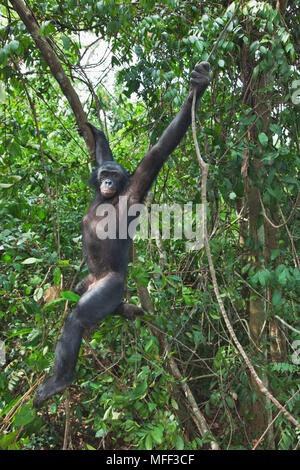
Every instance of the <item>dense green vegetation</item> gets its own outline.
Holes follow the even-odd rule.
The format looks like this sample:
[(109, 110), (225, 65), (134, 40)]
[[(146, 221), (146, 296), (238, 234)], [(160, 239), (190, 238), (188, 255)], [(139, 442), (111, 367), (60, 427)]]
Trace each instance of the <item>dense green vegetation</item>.
[[(65, 318), (76, 298), (71, 287), (87, 273), (82, 263), (81, 219), (93, 195), (87, 183), (93, 163), (83, 139), (77, 133), (74, 113), (36, 43), (15, 9), (16, 1), (2, 0), (0, 7), (0, 197), (1, 201), (0, 340), (5, 342), (6, 359), (0, 370), (0, 449), (62, 449), (66, 424), (65, 449), (206, 449), (215, 440), (221, 449), (296, 449), (300, 430), (258, 389), (225, 324), (213, 288), (205, 249), (186, 251), (186, 240), (135, 239), (135, 259), (128, 271), (127, 298), (140, 305), (142, 296), (150, 294), (154, 312), (131, 323), (119, 317), (110, 317), (85, 335), (77, 368), (77, 380), (62, 397), (57, 396), (38, 412), (31, 407), (34, 390), (51, 367), (55, 346)], [(296, 420), (299, 415), (299, 308), (300, 286), (299, 259), (299, 87), (300, 6), (297, 1), (244, 1), (211, 59), (212, 83), (201, 102), (197, 118), (197, 136), (203, 158), (209, 165), (207, 189), (210, 245), (221, 296), (234, 331), (264, 385)], [(107, 131), (116, 160), (132, 171), (150, 146), (154, 143), (186, 98), (191, 71), (197, 62), (205, 60), (234, 10), (234, 2), (165, 0), (157, 1), (30, 0), (25, 3), (35, 15), (41, 37), (47, 40), (80, 98), (89, 121)], [(201, 175), (190, 131), (163, 169), (152, 191), (153, 203), (201, 203)], [(210, 433), (204, 434), (192, 409), (192, 396), (205, 419)]]

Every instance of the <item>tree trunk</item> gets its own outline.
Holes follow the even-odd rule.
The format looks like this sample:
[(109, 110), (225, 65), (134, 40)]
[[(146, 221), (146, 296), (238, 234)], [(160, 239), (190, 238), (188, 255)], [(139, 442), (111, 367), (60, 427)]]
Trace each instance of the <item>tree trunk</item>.
[[(264, 269), (265, 247), (269, 240), (266, 236), (264, 223), (260, 216), (262, 211), (259, 196), (260, 189), (257, 184), (262, 166), (261, 158), (256, 155), (249, 155), (251, 161), (251, 172), (245, 190), (248, 203), (249, 219), (249, 233), (252, 243), (248, 254), (255, 272)], [(253, 110), (260, 119), (263, 127), (260, 131), (268, 131), (270, 114), (269, 103), (269, 97), (266, 90), (262, 96), (261, 90), (266, 88), (270, 78), (265, 74), (260, 73), (254, 81), (253, 72), (256, 64), (253, 56), (250, 52), (248, 46), (244, 44), (242, 48), (241, 67), (241, 73), (244, 86), (244, 100)], [(268, 360), (267, 337), (267, 304), (263, 296), (256, 295), (253, 291), (249, 290), (249, 322), (251, 338), (255, 346), (254, 355), (263, 367), (255, 367), (256, 371), (266, 388), (268, 388), (268, 380), (264, 370), (264, 363)], [(255, 380), (251, 376), (251, 386), (258, 397), (252, 405), (252, 420), (250, 428), (250, 432), (256, 437), (263, 433), (272, 420), (272, 416), (267, 398), (260, 390)], [(260, 149), (262, 158), (264, 151), (258, 139), (258, 130), (256, 126), (250, 126), (248, 133), (249, 148)], [(270, 425), (267, 437), (267, 448), (274, 448), (273, 429)], [(246, 25), (253, 40), (256, 34), (251, 25)]]

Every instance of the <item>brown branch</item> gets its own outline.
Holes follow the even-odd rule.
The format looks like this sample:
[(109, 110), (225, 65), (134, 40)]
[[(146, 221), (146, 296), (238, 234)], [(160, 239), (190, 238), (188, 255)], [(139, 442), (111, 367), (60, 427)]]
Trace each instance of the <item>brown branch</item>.
[(65, 408), (65, 413), (66, 417), (65, 424), (64, 439), (63, 446), (62, 450), (68, 450), (68, 446), (70, 438), (70, 423), (71, 425), (70, 418), (70, 391), (68, 390), (66, 391)]
[[(273, 425), (280, 415), (282, 411), (283, 410), (280, 410), (273, 420), (270, 422), (268, 426), (264, 432), (255, 444), (252, 450), (256, 450), (256, 449), (272, 425)], [(289, 399), (285, 404), (284, 407), (285, 409), (290, 402), (299, 392), (299, 390), (297, 390)]]
[(77, 94), (63, 68), (55, 53), (46, 38), (42, 37), (39, 32), (40, 26), (29, 9), (25, 5), (22, 0), (11, 0), (11, 3), (26, 27), (35, 42), (43, 57), (50, 69), (54, 77), (57, 81), (63, 93), (67, 99), (74, 113), (77, 125), (81, 131), (90, 153), (93, 154), (94, 150), (94, 141), (92, 133), (88, 126), (86, 125), (87, 119), (81, 103)]
[(287, 225), (294, 213), (297, 207), (298, 208), (299, 207), (300, 199), (300, 191), (299, 191), (297, 196), (296, 201), (287, 219), (282, 224), (276, 225), (275, 225), (267, 215), (262, 199), (260, 191), (258, 189), (258, 193), (261, 206), (262, 210), (264, 216), (267, 221), (271, 226), (272, 227), (277, 229)]
[(224, 36), (229, 26), (238, 12), (241, 5), (242, 5), (243, 1), (244, 0), (240, 0), (237, 5), (233, 13), (229, 19), (227, 23), (219, 36), (212, 49), (207, 59), (208, 63), (209, 62), (211, 57), (212, 57), (216, 50), (220, 42)]
[[(165, 349), (167, 353), (170, 366), (172, 373), (176, 380), (179, 384), (183, 391), (189, 405), (191, 409), (191, 416), (202, 437), (204, 437), (208, 435), (212, 436), (211, 432), (204, 416), (199, 409), (199, 408), (192, 392), (186, 381), (182, 380), (185, 378), (181, 374), (174, 358), (172, 357), (170, 347), (165, 338), (164, 339)], [(221, 450), (217, 442), (211, 439), (210, 444), (212, 450)]]
[(106, 372), (107, 372), (115, 379), (119, 382), (121, 386), (128, 390), (128, 387), (122, 379), (121, 379), (111, 371), (110, 370), (113, 366), (113, 365), (108, 368), (103, 364), (101, 362), (89, 344), (89, 343), (86, 337), (84, 336), (83, 338), (86, 348), (90, 351), (93, 356), (95, 360), (101, 368), (102, 369)]

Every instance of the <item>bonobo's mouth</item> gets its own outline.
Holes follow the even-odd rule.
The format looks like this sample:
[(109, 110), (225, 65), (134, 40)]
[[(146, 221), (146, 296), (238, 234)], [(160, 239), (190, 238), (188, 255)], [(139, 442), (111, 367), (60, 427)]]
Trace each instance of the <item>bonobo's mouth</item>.
[(102, 195), (108, 198), (113, 197), (116, 193), (116, 191), (114, 190), (106, 189), (102, 189), (101, 192)]

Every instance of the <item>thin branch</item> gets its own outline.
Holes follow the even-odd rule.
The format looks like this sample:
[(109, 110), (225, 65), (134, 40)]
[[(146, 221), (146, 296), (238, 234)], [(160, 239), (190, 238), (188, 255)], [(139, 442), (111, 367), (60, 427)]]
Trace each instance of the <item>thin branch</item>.
[[(193, 395), (190, 388), (187, 384), (188, 383), (182, 379), (184, 379), (181, 374), (174, 358), (172, 357), (170, 348), (166, 340), (164, 342), (166, 353), (167, 351), (169, 362), (173, 375), (178, 382), (182, 389), (192, 411), (191, 416), (201, 435), (203, 438), (207, 435), (212, 435), (204, 416), (201, 412)], [(212, 440), (210, 444), (212, 450), (221, 450), (217, 442)]]
[(275, 318), (288, 328), (293, 331), (297, 333), (298, 334), (300, 334), (300, 331), (296, 329), (290, 325), (277, 315), (275, 315)]
[(70, 391), (68, 390), (66, 391), (65, 408), (65, 414), (66, 418), (65, 425), (64, 437), (63, 448), (62, 450), (68, 450), (68, 445), (70, 437)]
[(229, 26), (233, 20), (239, 10), (240, 7), (243, 1), (244, 0), (240, 0), (237, 5), (232, 15), (228, 21), (220, 35), (214, 45), (207, 59), (208, 63), (209, 61), (215, 52), (220, 42), (224, 36)]
[[(258, 440), (252, 450), (256, 450), (256, 449), (268, 431), (272, 426), (275, 422), (282, 412), (282, 410), (280, 410), (274, 418), (269, 424), (267, 428), (265, 430), (262, 435)], [(289, 403), (300, 391), (298, 389), (289, 399), (285, 404), (284, 407), (285, 409)]]
[(258, 189), (258, 193), (261, 206), (262, 210), (264, 216), (267, 221), (272, 227), (277, 229), (287, 225), (294, 213), (297, 207), (299, 207), (300, 199), (300, 191), (299, 191), (297, 196), (296, 201), (288, 217), (283, 223), (279, 225), (275, 225), (270, 219), (267, 215), (266, 212), (262, 199), (260, 191)]

